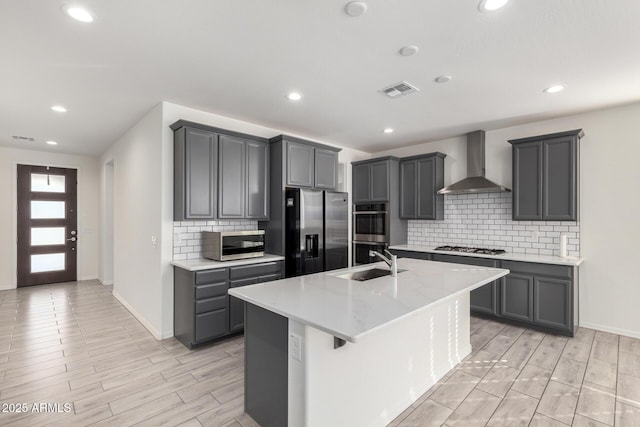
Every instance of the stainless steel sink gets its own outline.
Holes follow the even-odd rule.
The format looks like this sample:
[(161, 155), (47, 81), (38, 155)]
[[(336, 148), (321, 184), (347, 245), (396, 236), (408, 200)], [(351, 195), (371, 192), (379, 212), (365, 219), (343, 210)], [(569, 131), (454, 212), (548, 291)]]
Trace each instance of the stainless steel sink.
[[(357, 271), (339, 275), (337, 277), (349, 280), (361, 281), (365, 281), (385, 276), (390, 276), (391, 272), (389, 269), (373, 268), (371, 269)], [(398, 274), (407, 270), (398, 269)]]

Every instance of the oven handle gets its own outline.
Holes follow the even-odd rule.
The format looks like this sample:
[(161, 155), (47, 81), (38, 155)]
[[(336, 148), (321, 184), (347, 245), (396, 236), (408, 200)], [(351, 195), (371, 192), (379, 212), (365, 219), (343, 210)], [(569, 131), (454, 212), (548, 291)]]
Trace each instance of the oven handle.
[(375, 246), (387, 246), (388, 248), (389, 244), (386, 242), (379, 242), (361, 241), (355, 241), (355, 240), (351, 242), (354, 244), (361, 244)]
[(370, 214), (370, 215), (375, 214), (388, 214), (388, 211), (355, 211), (354, 210), (353, 215)]

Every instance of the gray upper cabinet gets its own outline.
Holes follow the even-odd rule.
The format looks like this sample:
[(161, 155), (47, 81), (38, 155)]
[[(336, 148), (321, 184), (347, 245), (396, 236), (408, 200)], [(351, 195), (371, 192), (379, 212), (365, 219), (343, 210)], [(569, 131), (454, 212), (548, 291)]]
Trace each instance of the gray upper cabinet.
[(246, 141), (242, 139), (221, 135), (219, 141), (219, 189), (218, 202), (219, 218), (241, 218), (245, 217), (245, 199), (246, 183), (245, 179), (246, 155)]
[(211, 132), (189, 127), (181, 127), (174, 130), (174, 220), (178, 221), (192, 219), (212, 219), (216, 217), (216, 181), (217, 159), (217, 144), (218, 134)]
[(397, 184), (397, 176), (394, 180), (391, 175), (391, 170), (395, 168), (396, 174), (398, 170), (397, 166), (398, 158), (389, 157), (382, 159), (377, 159), (355, 162), (352, 163), (352, 181), (353, 203), (374, 202), (390, 202), (392, 182)]
[(338, 152), (325, 149), (315, 148), (315, 163), (314, 172), (315, 170), (314, 187), (323, 189), (335, 190), (337, 186), (337, 174)]
[(174, 220), (229, 218), (246, 219), (269, 219), (269, 144), (267, 140), (257, 137), (186, 121), (180, 120), (171, 125), (174, 135)]
[(578, 210), (579, 142), (584, 133), (580, 129), (571, 131), (508, 141), (512, 144), (513, 164), (513, 220), (573, 221), (578, 220)]
[(248, 141), (246, 144), (246, 165), (247, 169), (246, 202), (246, 218), (257, 219), (267, 219), (269, 215), (268, 193), (269, 189), (268, 173), (269, 157), (269, 146), (267, 142)]
[(444, 188), (444, 153), (432, 153), (431, 154), (418, 156), (402, 159), (400, 163), (400, 217), (404, 219), (425, 219), (438, 220), (444, 218), (444, 195), (437, 194), (438, 189)]
[(287, 185), (298, 187), (314, 187), (314, 147), (296, 142), (287, 142)]

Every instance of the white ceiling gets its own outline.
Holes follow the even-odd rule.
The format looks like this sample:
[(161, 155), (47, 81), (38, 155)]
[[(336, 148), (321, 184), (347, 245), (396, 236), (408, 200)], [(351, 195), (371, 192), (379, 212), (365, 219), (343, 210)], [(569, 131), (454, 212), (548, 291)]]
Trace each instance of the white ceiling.
[[(495, 13), (478, 13), (478, 0), (370, 0), (368, 13), (355, 19), (344, 14), (345, 0), (85, 0), (81, 2), (98, 17), (93, 24), (81, 24), (63, 14), (59, 0), (12, 0), (0, 4), (0, 145), (73, 153), (99, 154), (156, 104), (163, 100), (368, 152), (448, 137), (479, 128), (488, 130), (596, 108), (640, 100), (640, 0), (513, 0)], [(377, 90), (402, 80), (415, 84), (421, 92), (397, 99), (388, 99)], [(558, 81), (568, 85), (564, 92), (550, 96), (541, 90)], [(400, 47), (411, 44), (421, 47), (417, 55), (405, 58), (397, 53)], [(290, 90), (300, 91), (305, 97), (296, 104), (284, 98)], [(454, 80), (444, 85), (432, 81), (440, 74), (451, 74)], [(36, 142), (17, 143), (11, 135), (35, 136)], [(53, 113), (48, 107), (60, 103), (70, 110), (65, 114)], [(56, 148), (43, 144), (49, 138), (60, 142)], [(381, 133), (386, 126), (397, 129), (391, 136)]]

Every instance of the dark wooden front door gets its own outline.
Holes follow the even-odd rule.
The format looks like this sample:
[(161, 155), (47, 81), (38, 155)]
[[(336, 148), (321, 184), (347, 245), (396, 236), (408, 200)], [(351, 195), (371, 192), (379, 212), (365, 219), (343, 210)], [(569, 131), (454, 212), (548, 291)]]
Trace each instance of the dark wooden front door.
[(18, 165), (17, 174), (17, 197), (18, 201), (17, 224), (17, 286), (19, 287), (76, 280), (77, 250), (77, 170), (40, 166)]

